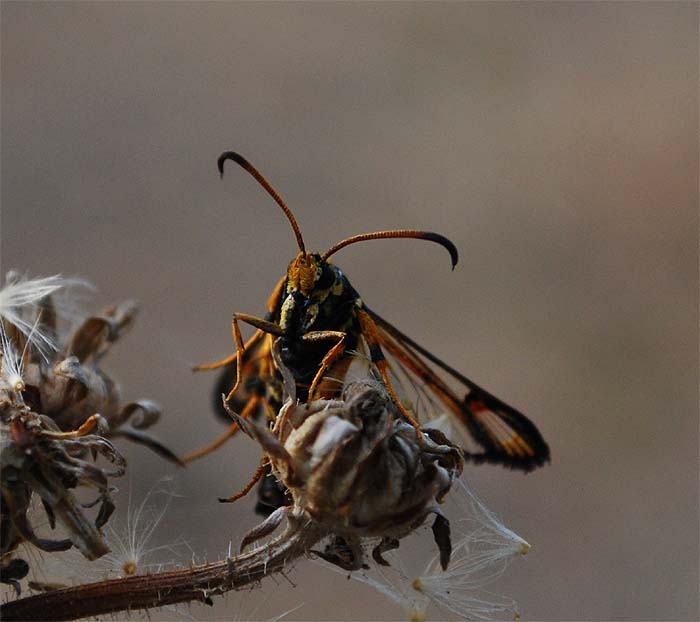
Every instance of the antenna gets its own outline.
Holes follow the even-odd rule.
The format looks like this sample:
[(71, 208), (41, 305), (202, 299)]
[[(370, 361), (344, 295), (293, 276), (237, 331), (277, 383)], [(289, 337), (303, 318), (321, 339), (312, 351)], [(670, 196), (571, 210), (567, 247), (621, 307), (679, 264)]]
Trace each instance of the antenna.
[(447, 238), (437, 233), (415, 230), (390, 230), (356, 235), (343, 240), (332, 247), (322, 255), (322, 260), (327, 260), (332, 254), (345, 247), (354, 243), (367, 240), (391, 238), (410, 238), (421, 239), (437, 243), (445, 248), (450, 253), (453, 271), (458, 261), (458, 252), (454, 244)]
[(305, 255), (305, 247), (301, 233), (297, 223), (291, 211), (280, 196), (256, 168), (241, 155), (232, 151), (226, 151), (220, 155), (217, 161), (217, 166), (221, 177), (223, 178), (224, 168), (224, 161), (229, 160), (234, 161), (255, 178), (258, 182), (272, 197), (286, 215), (293, 229), (301, 253)]

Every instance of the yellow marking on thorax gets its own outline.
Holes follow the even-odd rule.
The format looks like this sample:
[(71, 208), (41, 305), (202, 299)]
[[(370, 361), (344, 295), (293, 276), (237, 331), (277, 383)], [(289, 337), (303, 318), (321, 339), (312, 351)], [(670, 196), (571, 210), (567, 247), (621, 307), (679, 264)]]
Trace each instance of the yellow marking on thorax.
[(279, 323), (281, 328), (284, 329), (289, 325), (290, 314), (292, 313), (295, 305), (293, 297), (290, 295), (288, 295), (283, 302), (280, 312), (280, 321)]
[(331, 285), (330, 293), (332, 293), (337, 296), (340, 296), (342, 293), (344, 288), (343, 279), (336, 279), (332, 286)]

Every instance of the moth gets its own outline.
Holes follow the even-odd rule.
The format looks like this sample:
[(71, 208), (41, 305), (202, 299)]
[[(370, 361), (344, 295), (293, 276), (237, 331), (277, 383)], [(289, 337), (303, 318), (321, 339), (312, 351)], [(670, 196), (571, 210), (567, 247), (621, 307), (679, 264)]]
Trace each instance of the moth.
[[(196, 370), (224, 369), (217, 387), (218, 395), (225, 394), (226, 405), (239, 412), (243, 419), (265, 413), (273, 420), (282, 403), (281, 376), (271, 354), (276, 339), (282, 362), (294, 377), (297, 399), (304, 403), (340, 395), (345, 377), (357, 351), (366, 351), (374, 374), (383, 382), (402, 416), (420, 433), (420, 423), (399, 399), (392, 380), (401, 377), (417, 391), (433, 412), (446, 412), (468, 432), (479, 449), (463, 451), (465, 459), (476, 463), (489, 462), (528, 472), (550, 460), (549, 447), (534, 424), (525, 416), (440, 359), (366, 305), (341, 269), (329, 260), (341, 249), (358, 242), (394, 238), (411, 238), (437, 243), (449, 252), (453, 270), (458, 260), (458, 251), (451, 241), (438, 233), (406, 229), (373, 232), (348, 237), (321, 253), (307, 251), (296, 219), (281, 197), (257, 169), (240, 154), (227, 150), (218, 158), (217, 165), (222, 178), (226, 161), (233, 161), (250, 174), (269, 194), (285, 214), (293, 230), (299, 250), (269, 298), (264, 318), (237, 312), (233, 314), (232, 329), (236, 352), (223, 360), (197, 366)], [(190, 454), (187, 459), (197, 458), (219, 446), (239, 428), (234, 422), (225, 434), (207, 447)], [(240, 324), (248, 324), (257, 330), (244, 344)]]

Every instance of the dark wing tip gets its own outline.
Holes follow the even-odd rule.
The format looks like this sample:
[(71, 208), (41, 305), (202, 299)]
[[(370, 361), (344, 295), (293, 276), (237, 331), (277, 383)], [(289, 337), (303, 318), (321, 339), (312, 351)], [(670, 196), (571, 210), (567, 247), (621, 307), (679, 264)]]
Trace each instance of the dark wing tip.
[(475, 388), (465, 397), (463, 405), (468, 411), (473, 413), (472, 409), (476, 404), (481, 409), (485, 408), (498, 417), (511, 431), (522, 439), (532, 450), (532, 455), (517, 455), (506, 452), (502, 446), (492, 438), (485, 426), (474, 417), (466, 424), (475, 440), (484, 448), (484, 452), (479, 454), (464, 452), (464, 459), (477, 464), (485, 462), (500, 464), (508, 468), (529, 472), (551, 461), (550, 448), (535, 425), (530, 420), (517, 410), (479, 388)]
[(547, 453), (543, 455), (537, 455), (532, 458), (524, 459), (505, 456), (501, 453), (494, 451), (487, 451), (480, 453), (475, 453), (464, 450), (462, 452), (464, 460), (476, 465), (487, 463), (501, 466), (514, 471), (520, 471), (526, 474), (551, 462), (551, 456)]

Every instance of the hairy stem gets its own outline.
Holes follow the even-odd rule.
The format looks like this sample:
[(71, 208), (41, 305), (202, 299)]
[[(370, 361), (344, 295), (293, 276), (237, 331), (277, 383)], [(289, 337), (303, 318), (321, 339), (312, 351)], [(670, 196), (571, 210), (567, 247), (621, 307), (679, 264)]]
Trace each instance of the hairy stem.
[(325, 535), (325, 531), (310, 521), (291, 518), (288, 528), (282, 535), (257, 549), (222, 561), (148, 575), (105, 581), (57, 590), (8, 602), (0, 607), (0, 618), (6, 622), (18, 620), (72, 620), (128, 610), (146, 609), (193, 601), (198, 601), (211, 604), (211, 597), (256, 582), (266, 576), (281, 570), (290, 562), (302, 556)]

